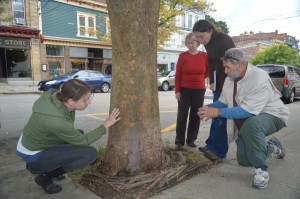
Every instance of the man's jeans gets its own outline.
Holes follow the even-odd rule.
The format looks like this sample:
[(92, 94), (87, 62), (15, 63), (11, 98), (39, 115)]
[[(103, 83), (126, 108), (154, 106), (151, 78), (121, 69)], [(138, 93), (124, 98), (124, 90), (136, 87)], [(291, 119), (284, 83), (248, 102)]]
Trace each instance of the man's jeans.
[(274, 133), (285, 127), (285, 123), (281, 120), (275, 116), (265, 113), (264, 113), (248, 118), (244, 123), (239, 133), (239, 135), (236, 141), (237, 149), (237, 160), (240, 165), (247, 166), (252, 166), (256, 168), (260, 168), (263, 170), (267, 170), (268, 168), (266, 161), (266, 159), (273, 149), (268, 147), (266, 143), (265, 137)]

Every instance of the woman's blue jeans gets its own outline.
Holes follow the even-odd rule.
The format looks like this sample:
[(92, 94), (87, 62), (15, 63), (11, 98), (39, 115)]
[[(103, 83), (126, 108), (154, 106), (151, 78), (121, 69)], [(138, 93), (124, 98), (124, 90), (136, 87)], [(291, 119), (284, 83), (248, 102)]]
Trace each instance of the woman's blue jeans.
[[(228, 151), (228, 146), (227, 127), (227, 119), (225, 118), (214, 118), (213, 120), (212, 118), (209, 136), (207, 140), (206, 141), (206, 147), (215, 154), (221, 158), (225, 158)], [(220, 96), (220, 93), (215, 91), (214, 93), (213, 100), (214, 102), (218, 100)]]

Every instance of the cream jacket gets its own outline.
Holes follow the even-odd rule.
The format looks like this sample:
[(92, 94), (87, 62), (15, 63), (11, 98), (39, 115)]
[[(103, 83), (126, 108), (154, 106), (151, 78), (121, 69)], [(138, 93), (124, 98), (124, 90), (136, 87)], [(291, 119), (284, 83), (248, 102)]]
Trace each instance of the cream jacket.
[[(254, 66), (250, 64), (248, 64), (245, 76), (241, 80), (237, 82), (237, 88), (236, 101), (239, 106), (250, 113), (257, 115), (263, 113), (267, 113), (275, 116), (281, 119), (287, 126), (289, 116), (289, 112), (288, 108), (284, 105), (280, 98), (281, 98), (281, 93), (277, 90), (269, 76), (265, 71)], [(234, 81), (229, 77), (227, 77), (224, 83), (222, 92), (219, 100), (230, 107), (233, 107), (233, 97)], [(234, 124), (234, 120), (227, 120), (228, 141), (231, 142), (236, 138), (237, 134), (237, 130)]]

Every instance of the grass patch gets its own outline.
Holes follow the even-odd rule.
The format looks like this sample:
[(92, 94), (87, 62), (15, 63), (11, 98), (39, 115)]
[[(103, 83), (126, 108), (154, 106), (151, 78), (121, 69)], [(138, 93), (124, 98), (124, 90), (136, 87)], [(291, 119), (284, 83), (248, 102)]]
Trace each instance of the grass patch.
[[(89, 165), (86, 166), (80, 169), (78, 169), (68, 173), (67, 175), (72, 179), (72, 181), (79, 183), (83, 175), (88, 173), (90, 172), (92, 167)], [(104, 156), (106, 148), (104, 147), (101, 147), (97, 148), (98, 157), (99, 156)]]
[(196, 153), (192, 151), (187, 151), (186, 158), (187, 162), (188, 162), (192, 164), (202, 164), (203, 162), (207, 162), (208, 160), (203, 156)]

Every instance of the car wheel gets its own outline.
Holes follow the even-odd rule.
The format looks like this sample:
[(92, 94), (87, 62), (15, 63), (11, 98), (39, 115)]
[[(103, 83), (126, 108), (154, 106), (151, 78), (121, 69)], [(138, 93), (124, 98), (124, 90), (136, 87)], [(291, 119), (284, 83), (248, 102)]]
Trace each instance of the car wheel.
[(163, 82), (161, 87), (162, 91), (166, 91), (169, 90), (169, 83), (167, 82)]
[(295, 92), (293, 89), (289, 97), (290, 98), (286, 98), (286, 102), (287, 104), (292, 103), (294, 102), (295, 96)]
[(59, 86), (59, 90), (61, 90), (64, 84), (65, 83), (61, 83)]
[(109, 91), (110, 87), (108, 83), (103, 83), (100, 87), (100, 91), (103, 93), (107, 93)]

